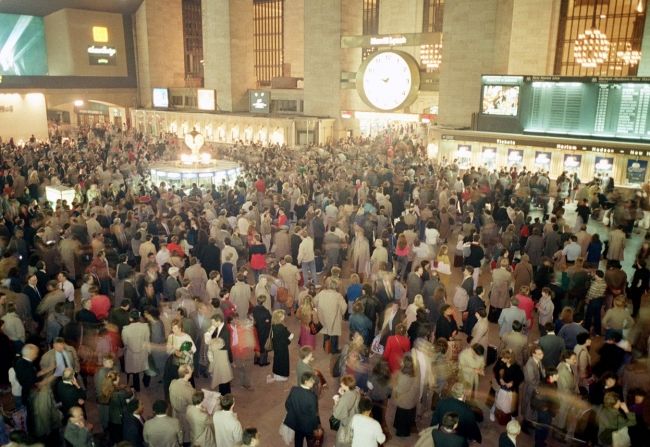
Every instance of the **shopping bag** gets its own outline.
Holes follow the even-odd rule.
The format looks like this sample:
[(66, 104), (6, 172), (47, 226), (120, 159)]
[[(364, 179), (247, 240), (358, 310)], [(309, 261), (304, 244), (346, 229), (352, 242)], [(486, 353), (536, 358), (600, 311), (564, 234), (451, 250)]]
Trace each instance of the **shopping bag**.
[(294, 430), (293, 430), (283, 423), (282, 423), (279, 428), (279, 433), (284, 442), (287, 446), (294, 444), (295, 433)]
[(495, 404), (497, 409), (502, 411), (507, 414), (510, 414), (512, 411), (513, 395), (512, 391), (510, 391), (503, 389), (499, 389), (496, 395)]
[(628, 430), (627, 426), (617, 430), (612, 433), (612, 447), (631, 447), (631, 439)]
[(384, 347), (381, 343), (381, 335), (376, 335), (378, 336), (375, 336), (371, 344), (371, 349), (370, 347), (371, 352), (372, 352), (379, 355), (383, 355), (384, 351)]

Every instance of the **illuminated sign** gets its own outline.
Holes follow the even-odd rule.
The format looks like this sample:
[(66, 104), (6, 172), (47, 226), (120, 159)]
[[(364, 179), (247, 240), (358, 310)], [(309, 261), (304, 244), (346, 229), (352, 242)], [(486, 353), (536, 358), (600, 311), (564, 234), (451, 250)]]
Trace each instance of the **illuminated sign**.
[(216, 108), (215, 89), (197, 89), (197, 101), (198, 109), (203, 110), (210, 111), (214, 111)]
[(270, 113), (270, 92), (266, 91), (256, 90), (250, 90), (249, 107), (249, 111), (252, 113)]
[(407, 43), (407, 38), (404, 36), (385, 36), (381, 37), (370, 37), (370, 45), (377, 46), (388, 46), (403, 45)]
[(117, 51), (114, 47), (105, 46), (93, 46), (88, 46), (87, 52), (89, 56), (89, 61), (90, 65), (115, 65), (116, 61), (115, 55)]
[(44, 22), (42, 17), (24, 15), (0, 14), (0, 75), (19, 76), (46, 75), (48, 71), (44, 27)]
[(514, 140), (509, 140), (497, 139), (496, 142), (497, 144), (510, 145), (516, 145), (516, 141)]
[(104, 43), (108, 42), (108, 31), (107, 27), (99, 26), (93, 26), (92, 29), (93, 41), (96, 42)]

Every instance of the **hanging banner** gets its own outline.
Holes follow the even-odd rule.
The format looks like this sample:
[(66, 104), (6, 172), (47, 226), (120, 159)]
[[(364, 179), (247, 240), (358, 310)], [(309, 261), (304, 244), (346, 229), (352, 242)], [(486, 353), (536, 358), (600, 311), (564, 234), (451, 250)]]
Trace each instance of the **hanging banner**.
[(456, 157), (458, 165), (460, 169), (469, 169), (471, 165), (471, 145), (458, 145), (456, 153)]
[(637, 160), (629, 159), (627, 162), (627, 168), (626, 172), (627, 182), (631, 184), (641, 184), (645, 182), (647, 172), (648, 162), (647, 160)]
[(580, 155), (564, 154), (564, 170), (571, 173), (575, 173), (579, 171), (581, 166), (581, 162), (582, 156)]
[(537, 151), (535, 156), (535, 160), (534, 163), (537, 168), (544, 170), (548, 170), (550, 169), (551, 157), (551, 153), (549, 152)]
[(595, 174), (600, 175), (604, 174), (611, 177), (613, 170), (613, 162), (614, 162), (613, 158), (607, 157), (601, 157), (597, 156), (595, 159), (595, 167), (594, 165)]
[(508, 149), (508, 167), (522, 167), (523, 165), (523, 157), (524, 153), (523, 150), (512, 149)]
[(494, 169), (496, 164), (496, 147), (482, 147), (482, 165), (488, 169)]

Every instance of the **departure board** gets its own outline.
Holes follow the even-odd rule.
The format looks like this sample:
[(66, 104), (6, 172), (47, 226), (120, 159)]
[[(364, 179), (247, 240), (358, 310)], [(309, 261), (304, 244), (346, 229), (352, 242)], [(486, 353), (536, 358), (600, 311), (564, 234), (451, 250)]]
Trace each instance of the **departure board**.
[[(548, 76), (522, 76), (520, 85), (519, 110), (517, 116), (509, 118), (518, 120), (520, 129), (527, 133), (579, 136), (615, 139), (635, 139), (650, 140), (650, 78), (602, 78), (594, 77), (576, 78)], [(511, 121), (506, 123), (507, 117), (491, 117), (490, 130), (495, 130), (495, 119), (504, 121), (503, 132), (512, 129)], [(483, 85), (489, 85), (488, 80), (495, 76), (483, 76)]]

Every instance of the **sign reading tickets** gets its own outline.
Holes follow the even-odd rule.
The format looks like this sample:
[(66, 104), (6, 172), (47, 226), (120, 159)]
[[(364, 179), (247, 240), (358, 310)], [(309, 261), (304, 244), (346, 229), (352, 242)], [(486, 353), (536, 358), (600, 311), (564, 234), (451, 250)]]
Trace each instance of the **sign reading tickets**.
[(627, 161), (627, 179), (628, 183), (633, 184), (641, 184), (645, 182), (647, 172), (648, 162), (647, 160), (631, 160), (631, 159)]

